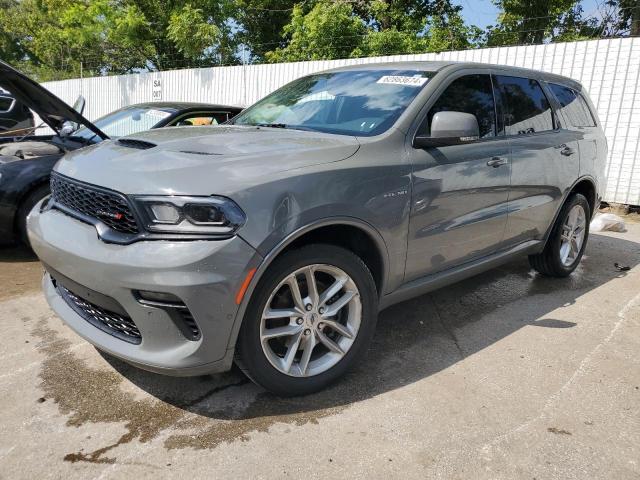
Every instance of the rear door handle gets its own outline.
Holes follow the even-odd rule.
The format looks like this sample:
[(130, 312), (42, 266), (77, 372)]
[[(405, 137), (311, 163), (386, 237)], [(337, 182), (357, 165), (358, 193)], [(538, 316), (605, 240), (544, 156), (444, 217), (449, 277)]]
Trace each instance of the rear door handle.
[(558, 148), (562, 148), (560, 152), (563, 156), (569, 156), (574, 154), (575, 152), (575, 150), (566, 145), (562, 145)]
[(490, 166), (496, 168), (502, 165), (504, 165), (508, 163), (508, 162), (507, 158), (503, 157), (493, 157), (488, 161), (487, 162), (487, 166)]

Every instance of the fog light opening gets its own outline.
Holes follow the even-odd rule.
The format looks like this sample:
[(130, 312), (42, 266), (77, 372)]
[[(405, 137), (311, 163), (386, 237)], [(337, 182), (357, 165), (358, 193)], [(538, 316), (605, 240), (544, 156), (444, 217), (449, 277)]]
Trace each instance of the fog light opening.
[(139, 290), (134, 292), (134, 294), (139, 300), (143, 300), (151, 302), (156, 302), (166, 304), (175, 304), (184, 305), (180, 298), (175, 295), (171, 293), (163, 292), (155, 292), (149, 291)]

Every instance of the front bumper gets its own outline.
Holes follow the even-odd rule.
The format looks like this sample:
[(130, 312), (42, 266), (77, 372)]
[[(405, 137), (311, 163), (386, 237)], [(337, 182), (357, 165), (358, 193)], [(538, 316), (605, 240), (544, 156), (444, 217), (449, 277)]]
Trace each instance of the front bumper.
[[(43, 288), (50, 306), (74, 331), (98, 348), (147, 370), (174, 375), (196, 375), (227, 370), (231, 366), (233, 347), (229, 342), (238, 310), (234, 298), (248, 271), (258, 265), (261, 259), (254, 249), (239, 237), (213, 241), (143, 241), (127, 245), (108, 244), (99, 240), (95, 228), (55, 210), (42, 212), (36, 207), (28, 218), (28, 228), (31, 245), (42, 262), (74, 283), (112, 299), (121, 305), (140, 331), (141, 339), (140, 344), (132, 344), (94, 326), (68, 304), (47, 273), (43, 281)], [(168, 311), (164, 309), (142, 304), (134, 293), (138, 290), (173, 294), (184, 302), (200, 329), (200, 336), (195, 340), (187, 339)]]

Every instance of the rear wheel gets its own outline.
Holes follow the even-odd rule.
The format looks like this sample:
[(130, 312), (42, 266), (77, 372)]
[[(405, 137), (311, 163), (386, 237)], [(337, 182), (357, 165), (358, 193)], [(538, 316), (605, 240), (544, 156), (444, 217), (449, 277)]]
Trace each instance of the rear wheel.
[(237, 363), (252, 380), (274, 393), (284, 396), (304, 395), (320, 390), (341, 376), (363, 356), (374, 332), (377, 313), (377, 296), (375, 284), (369, 270), (360, 258), (347, 250), (331, 245), (311, 245), (286, 253), (275, 261), (261, 280), (252, 298), (239, 336)]
[(589, 232), (589, 221), (591, 214), (589, 203), (582, 194), (573, 194), (566, 202), (557, 218), (544, 250), (539, 254), (529, 256), (530, 265), (540, 273), (548, 276), (563, 277), (567, 276), (573, 272), (579, 263), (585, 250)]
[(38, 187), (28, 194), (28, 195), (21, 205), (17, 212), (16, 224), (17, 232), (22, 243), (29, 247), (30, 245), (27, 233), (26, 221), (27, 217), (35, 205), (50, 194), (50, 187), (48, 183), (39, 187)]

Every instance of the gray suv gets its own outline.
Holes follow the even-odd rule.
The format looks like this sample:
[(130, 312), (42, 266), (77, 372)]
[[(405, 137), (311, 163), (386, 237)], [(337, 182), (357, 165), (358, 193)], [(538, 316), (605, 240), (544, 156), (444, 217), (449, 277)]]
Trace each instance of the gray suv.
[(317, 391), (342, 375), (362, 357), (373, 336), (378, 310), (485, 270), (520, 255), (528, 255), (533, 268), (545, 276), (568, 276), (579, 263), (587, 241), (590, 220), (600, 202), (607, 145), (600, 123), (582, 85), (568, 78), (530, 70), (468, 63), (419, 62), (351, 66), (302, 77), (275, 91), (223, 126), (156, 130), (70, 152), (57, 163), (51, 181), (52, 197), (36, 206), (28, 220), (30, 242), (47, 270), (42, 284), (51, 307), (74, 331), (102, 350), (150, 371), (176, 375), (197, 375), (228, 370), (234, 361), (257, 383), (278, 395), (299, 395)]

